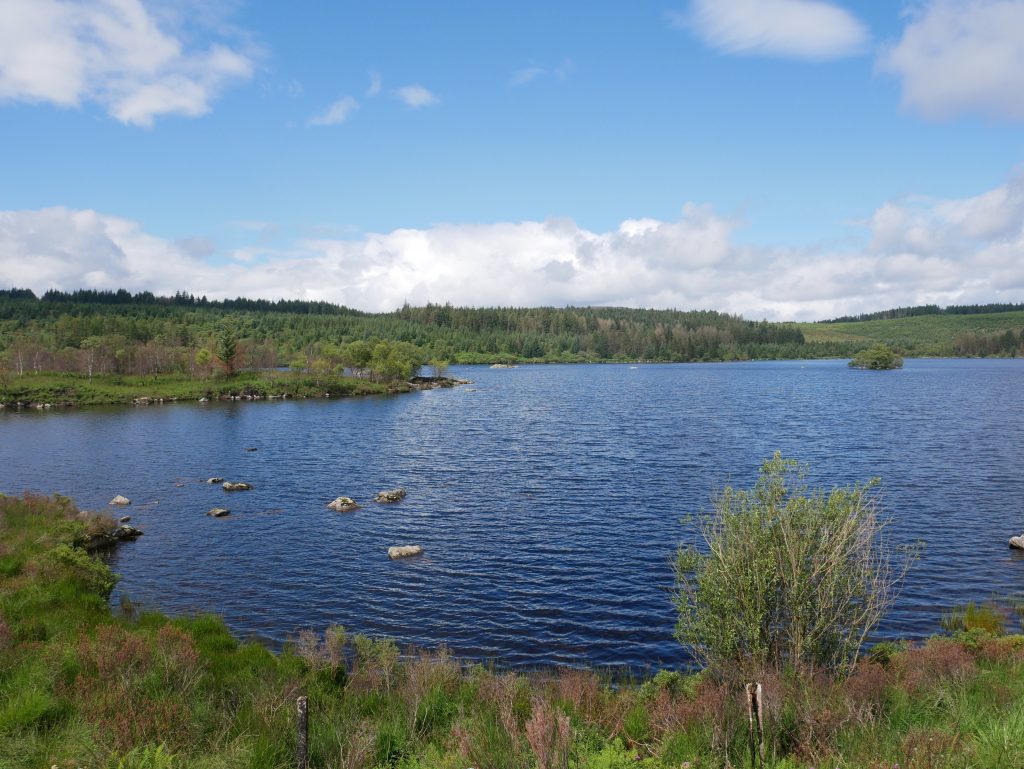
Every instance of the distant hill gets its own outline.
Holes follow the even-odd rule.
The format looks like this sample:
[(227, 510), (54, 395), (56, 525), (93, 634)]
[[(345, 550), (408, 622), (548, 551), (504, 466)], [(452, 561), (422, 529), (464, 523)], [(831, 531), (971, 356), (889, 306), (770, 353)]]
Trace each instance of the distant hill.
[[(880, 342), (897, 349), (907, 356), (963, 356), (1024, 355), (1024, 305), (999, 305), (1010, 309), (975, 314), (970, 307), (956, 309), (963, 312), (949, 312), (906, 314), (878, 319), (796, 324), (809, 344), (828, 343), (844, 346), (864, 347)], [(872, 316), (882, 316), (886, 313), (873, 313)]]

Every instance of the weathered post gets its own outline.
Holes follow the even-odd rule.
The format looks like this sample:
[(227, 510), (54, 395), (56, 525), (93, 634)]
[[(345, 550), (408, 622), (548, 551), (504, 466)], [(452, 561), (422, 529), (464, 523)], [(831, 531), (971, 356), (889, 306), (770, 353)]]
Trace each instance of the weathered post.
[(308, 701), (306, 696), (300, 696), (297, 700), (297, 735), (296, 758), (298, 769), (308, 769)]
[(763, 718), (763, 689), (761, 683), (748, 683), (745, 687), (749, 734), (749, 743), (751, 758), (751, 767), (764, 767), (765, 763), (764, 729)]

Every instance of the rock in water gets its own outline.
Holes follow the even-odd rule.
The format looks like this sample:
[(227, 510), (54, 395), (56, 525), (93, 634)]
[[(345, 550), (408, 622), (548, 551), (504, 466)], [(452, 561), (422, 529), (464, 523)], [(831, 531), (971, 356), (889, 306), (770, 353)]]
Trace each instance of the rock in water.
[(255, 452), (259, 449), (255, 447), (246, 447), (243, 451), (250, 452)]
[(1024, 534), (1009, 538), (1009, 547), (1019, 549), (1024, 549)]
[(393, 546), (388, 548), (388, 557), (391, 559), (395, 559), (413, 556), (422, 554), (423, 548), (418, 545), (407, 545), (403, 546)]
[(222, 517), (226, 516), (230, 513), (229, 509), (215, 507), (208, 511), (207, 515), (214, 517)]
[(405, 498), (406, 494), (405, 489), (396, 489), (378, 492), (376, 496), (375, 501), (379, 503), (388, 503), (397, 502)]
[(237, 491), (248, 490), (252, 488), (250, 484), (242, 482), (224, 482), (221, 487), (226, 491)]
[(120, 525), (112, 532), (112, 536), (117, 540), (131, 540), (135, 539), (143, 534), (141, 530), (129, 525)]
[(205, 481), (209, 484), (219, 484), (224, 482), (224, 479), (220, 477), (212, 477)]
[(360, 505), (351, 498), (343, 496), (340, 496), (327, 505), (328, 508), (338, 512), (350, 512), (359, 509)]
[(131, 516), (126, 515), (119, 518), (118, 522), (122, 524), (127, 523), (131, 520)]
[(123, 506), (130, 505), (131, 501), (127, 498), (121, 495), (117, 495), (110, 501), (109, 505), (119, 506)]

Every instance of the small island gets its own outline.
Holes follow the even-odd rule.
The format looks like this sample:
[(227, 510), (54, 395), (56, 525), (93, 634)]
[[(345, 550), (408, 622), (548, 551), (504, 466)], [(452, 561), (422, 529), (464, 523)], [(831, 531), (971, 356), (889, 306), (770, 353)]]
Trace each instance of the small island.
[(849, 363), (849, 367), (854, 368), (874, 370), (889, 370), (903, 368), (903, 358), (891, 348), (881, 343), (859, 351)]

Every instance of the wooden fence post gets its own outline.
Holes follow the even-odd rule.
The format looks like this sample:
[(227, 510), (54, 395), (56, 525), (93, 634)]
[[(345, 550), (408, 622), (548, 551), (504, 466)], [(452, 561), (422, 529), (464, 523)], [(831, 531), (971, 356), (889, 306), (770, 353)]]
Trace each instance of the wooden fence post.
[(297, 700), (297, 735), (296, 758), (298, 769), (308, 769), (308, 701), (306, 696), (300, 696)]
[(748, 683), (745, 687), (749, 734), (749, 742), (751, 758), (751, 767), (765, 767), (765, 756), (763, 710), (763, 689), (761, 683)]

